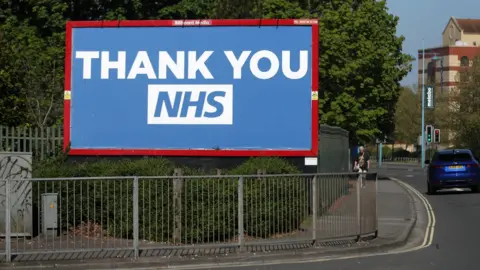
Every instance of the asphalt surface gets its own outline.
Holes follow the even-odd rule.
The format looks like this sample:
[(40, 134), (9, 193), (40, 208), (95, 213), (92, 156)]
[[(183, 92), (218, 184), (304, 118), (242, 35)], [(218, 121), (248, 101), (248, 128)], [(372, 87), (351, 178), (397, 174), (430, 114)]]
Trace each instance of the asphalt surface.
[[(434, 195), (426, 195), (426, 182), (424, 171), (417, 165), (408, 165), (397, 164), (393, 165), (385, 165), (385, 168), (378, 170), (388, 176), (394, 177), (410, 185), (424, 195), (432, 206), (436, 221), (432, 243), (429, 247), (415, 251), (398, 254), (373, 256), (359, 258), (335, 260), (311, 263), (298, 263), (241, 267), (234, 267), (239, 270), (268, 269), (290, 269), (303, 270), (318, 269), (347, 270), (351, 269), (366, 270), (415, 270), (439, 269), (450, 270), (454, 269), (463, 270), (476, 270), (480, 268), (480, 194), (473, 194), (468, 191), (449, 191)], [(222, 269), (234, 269), (232, 267)]]

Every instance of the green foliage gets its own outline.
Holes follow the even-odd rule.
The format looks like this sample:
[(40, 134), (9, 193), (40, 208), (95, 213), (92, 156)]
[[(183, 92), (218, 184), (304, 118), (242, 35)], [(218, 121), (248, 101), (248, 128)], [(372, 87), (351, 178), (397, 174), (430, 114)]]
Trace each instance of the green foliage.
[(53, 125), (62, 114), (63, 75), (64, 57), (64, 33), (54, 33), (50, 36), (43, 38), (39, 36), (42, 30), (28, 24), (28, 20), (20, 21), (12, 15), (0, 27), (0, 61), (4, 63), (0, 68), (0, 109), (8, 113), (2, 113), (1, 123), (16, 126), (27, 124), (39, 126)]
[(418, 153), (416, 152), (411, 152), (403, 148), (395, 148), (393, 152), (393, 157), (398, 158), (414, 158), (418, 157)]
[(421, 125), (421, 96), (413, 91), (417, 89), (402, 87), (397, 105), (396, 104), (395, 125), (395, 138), (396, 140), (406, 144), (417, 144), (418, 137), (421, 131), (420, 129)]
[[(298, 228), (305, 219), (305, 210), (307, 206), (306, 196), (308, 179), (300, 176), (278, 176), (272, 177), (244, 176), (244, 191), (245, 209), (246, 231), (247, 235), (265, 237), (273, 234), (289, 232), (289, 227)], [(257, 174), (260, 169), (262, 173), (269, 174), (288, 174), (301, 173), (298, 169), (284, 160), (279, 158), (252, 158), (229, 172), (229, 174), (236, 175), (252, 175)], [(275, 216), (274, 220), (271, 216)]]
[(160, 19), (209, 19), (214, 14), (215, 10), (214, 10), (217, 4), (217, 0), (206, 0), (202, 1), (194, 0), (185, 0), (181, 1), (171, 1), (177, 3), (170, 5), (166, 5), (163, 8), (159, 9), (157, 18)]
[(306, 18), (310, 17), (308, 10), (303, 10), (297, 2), (288, 1), (284, 0), (264, 0), (262, 7), (262, 16), (265, 18), (286, 19), (291, 18)]
[[(124, 176), (157, 176), (152, 178), (139, 177), (139, 206), (140, 238), (151, 241), (172, 241), (175, 215), (173, 207), (175, 181), (182, 184), (182, 211), (180, 215), (182, 222), (182, 243), (201, 243), (215, 241), (230, 241), (237, 233), (238, 186), (239, 176), (218, 176), (188, 177), (183, 180), (176, 180), (173, 175), (175, 166), (168, 159), (158, 158), (148, 158), (133, 160), (126, 159), (113, 161), (104, 159), (87, 162), (67, 162), (62, 156), (34, 164), (34, 177), (39, 178), (64, 177), (101, 177), (96, 180), (85, 180), (43, 181), (34, 183), (34, 202), (38, 202), (38, 194), (48, 192), (59, 192), (60, 224), (67, 228), (86, 222), (101, 223), (109, 236), (131, 238), (133, 233), (132, 220), (132, 198), (133, 178), (120, 179)], [(244, 176), (244, 206), (245, 234), (264, 238), (297, 230), (306, 217), (307, 201), (307, 179), (302, 179), (297, 176), (286, 176), (268, 177), (256, 175), (259, 169), (270, 174), (290, 174), (299, 173), (298, 169), (281, 158), (257, 158), (248, 160), (235, 169), (231, 170), (228, 174), (250, 174), (254, 176)], [(184, 168), (186, 175), (202, 175), (201, 171)], [(112, 179), (100, 179), (109, 176), (119, 177)]]
[(274, 158), (252, 158), (243, 163), (239, 166), (228, 173), (234, 175), (252, 175), (257, 174), (259, 169), (264, 170), (263, 173), (270, 174), (295, 174), (302, 173), (296, 167), (289, 163), (285, 160), (280, 158), (272, 157)]
[(369, 142), (378, 135), (392, 133), (394, 124), (393, 118), (396, 104), (400, 91), (399, 83), (410, 70), (412, 58), (402, 52), (403, 37), (397, 37), (396, 28), (399, 18), (388, 13), (385, 1), (365, 0), (361, 1), (346, 0), (322, 1), (318, 8), (321, 14), (320, 27), (320, 93), (322, 97), (320, 101), (320, 112), (321, 122), (347, 129), (350, 133), (351, 141)]
[[(418, 143), (418, 138), (421, 134), (421, 115), (422, 89), (415, 86), (410, 87), (402, 87), (401, 93), (397, 104), (395, 116), (395, 130), (394, 134), (395, 140), (409, 145)], [(453, 121), (450, 103), (450, 98), (447, 91), (443, 92), (439, 86), (434, 88), (435, 94), (435, 105), (434, 109), (425, 109), (425, 125), (432, 124), (434, 127), (442, 130), (441, 145), (449, 145), (450, 142), (448, 132), (452, 129)]]
[(63, 157), (59, 156), (51, 159), (42, 160), (34, 164), (33, 172), (35, 178), (68, 177), (96, 177), (119, 176), (154, 176), (173, 175), (173, 164), (167, 160), (162, 158), (145, 158), (132, 161), (128, 159), (115, 160), (103, 159), (87, 162), (67, 162)]
[[(418, 158), (419, 156), (419, 152), (411, 152), (407, 150), (403, 147), (395, 147), (392, 151), (392, 147), (390, 145), (388, 146), (384, 145), (382, 148), (382, 158), (388, 160), (402, 158)], [(368, 149), (369, 152), (371, 156), (374, 156), (378, 157), (378, 148), (377, 146), (373, 146)]]
[(480, 87), (480, 56), (473, 59), (473, 65), (465, 69), (459, 73), (457, 89), (450, 91), (450, 95), (448, 96), (449, 104), (449, 112), (452, 126), (453, 134), (449, 134), (446, 132), (442, 132), (442, 139), (450, 135), (450, 136), (454, 137), (454, 144), (458, 147), (465, 148), (469, 148), (478, 156), (480, 156)]

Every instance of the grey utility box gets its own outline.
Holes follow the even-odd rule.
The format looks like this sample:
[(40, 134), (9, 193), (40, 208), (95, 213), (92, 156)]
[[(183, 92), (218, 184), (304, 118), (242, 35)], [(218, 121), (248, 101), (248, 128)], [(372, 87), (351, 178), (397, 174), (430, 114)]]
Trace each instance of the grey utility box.
[(57, 234), (58, 224), (57, 225), (58, 210), (57, 203), (58, 193), (43, 193), (42, 196), (42, 232), (44, 235), (48, 234), (55, 235)]

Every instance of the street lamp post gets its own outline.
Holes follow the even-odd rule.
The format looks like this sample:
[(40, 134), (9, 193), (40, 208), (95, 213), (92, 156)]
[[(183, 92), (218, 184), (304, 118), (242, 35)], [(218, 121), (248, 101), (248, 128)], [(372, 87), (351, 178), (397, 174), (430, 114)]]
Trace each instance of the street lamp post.
[(424, 111), (424, 100), (425, 92), (424, 94), (425, 80), (425, 46), (424, 39), (422, 39), (422, 84), (421, 89), (422, 87), (421, 108), (421, 167), (424, 168), (425, 166), (425, 129), (424, 127), (425, 125), (424, 120), (425, 122)]

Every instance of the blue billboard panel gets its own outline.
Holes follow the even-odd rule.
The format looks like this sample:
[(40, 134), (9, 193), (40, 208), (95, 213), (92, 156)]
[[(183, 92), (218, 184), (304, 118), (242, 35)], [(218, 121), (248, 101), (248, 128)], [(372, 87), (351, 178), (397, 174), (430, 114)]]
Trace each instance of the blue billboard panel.
[(65, 96), (65, 142), (70, 144), (70, 154), (92, 155), (148, 154), (159, 155), (223, 155), (240, 156), (279, 155), (316, 156), (317, 146), (317, 55), (316, 25), (295, 25), (292, 20), (285, 20), (282, 24), (269, 26), (225, 25), (225, 21), (209, 21), (204, 27), (175, 27), (177, 21), (155, 21), (157, 25), (140, 21), (134, 28), (131, 21), (127, 27), (106, 27), (97, 23), (72, 23), (67, 29), (67, 62)]

